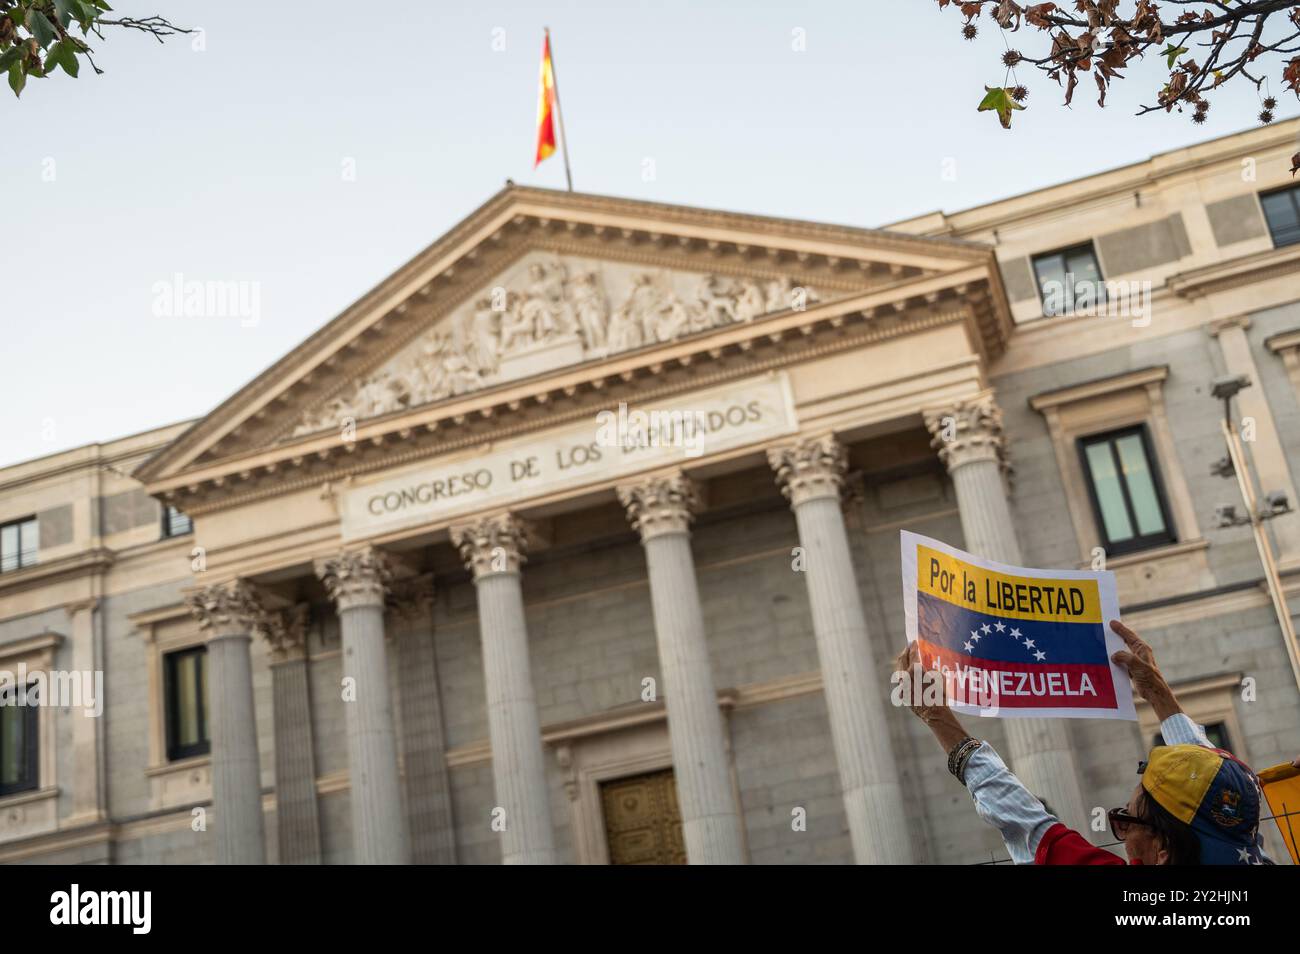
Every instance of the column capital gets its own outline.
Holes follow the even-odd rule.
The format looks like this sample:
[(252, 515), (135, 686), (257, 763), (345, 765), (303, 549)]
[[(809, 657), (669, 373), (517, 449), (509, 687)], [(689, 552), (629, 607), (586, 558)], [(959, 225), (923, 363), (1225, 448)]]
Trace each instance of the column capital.
[(928, 409), (923, 412), (925, 426), (932, 436), (931, 446), (938, 451), (938, 456), (950, 472), (966, 464), (981, 461), (995, 461), (1004, 472), (1010, 471), (1001, 411), (990, 390), (971, 398), (962, 399), (944, 407)]
[(526, 561), (527, 527), (523, 521), (508, 511), (483, 517), (472, 522), (450, 527), (451, 539), (467, 568), (471, 570), (476, 581), (485, 576), (502, 573), (518, 573), (522, 564)]
[(284, 662), (305, 656), (308, 624), (310, 616), (309, 605), (302, 603), (279, 611), (267, 613), (263, 633), (271, 649), (272, 663)]
[(640, 532), (643, 542), (667, 533), (687, 533), (700, 501), (695, 483), (679, 470), (673, 473), (656, 475), (617, 488), (617, 495), (633, 528)]
[(776, 475), (776, 480), (786, 498), (795, 506), (810, 500), (825, 497), (840, 499), (847, 467), (847, 451), (832, 433), (802, 438), (792, 444), (768, 449), (768, 460)]
[(392, 576), (392, 569), (386, 554), (371, 545), (358, 550), (344, 551), (333, 557), (318, 559), (315, 564), (315, 570), (339, 612), (362, 606), (383, 606)]
[(431, 613), (435, 597), (435, 585), (433, 573), (427, 573), (417, 576), (404, 578), (396, 581), (390, 586), (387, 603), (388, 610), (403, 621), (412, 621), (427, 620)]
[(185, 603), (198, 621), (200, 629), (209, 639), (233, 636), (251, 636), (265, 631), (267, 615), (255, 587), (244, 579), (237, 579), (222, 583), (210, 585), (185, 597)]

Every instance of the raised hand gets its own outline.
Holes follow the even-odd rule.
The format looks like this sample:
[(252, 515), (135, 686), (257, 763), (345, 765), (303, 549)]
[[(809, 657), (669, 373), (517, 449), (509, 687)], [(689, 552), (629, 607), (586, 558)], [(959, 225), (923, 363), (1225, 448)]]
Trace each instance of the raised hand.
[(1158, 718), (1162, 721), (1169, 716), (1182, 711), (1171, 689), (1157, 666), (1153, 649), (1135, 632), (1118, 620), (1111, 620), (1109, 626), (1125, 643), (1129, 650), (1116, 652), (1112, 657), (1113, 662), (1127, 671), (1138, 696), (1151, 704)]

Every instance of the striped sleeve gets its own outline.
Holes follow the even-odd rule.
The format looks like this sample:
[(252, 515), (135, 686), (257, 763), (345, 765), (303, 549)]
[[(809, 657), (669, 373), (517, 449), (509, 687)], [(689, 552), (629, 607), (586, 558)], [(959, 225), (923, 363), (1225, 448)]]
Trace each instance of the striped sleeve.
[(1196, 723), (1184, 713), (1180, 712), (1166, 718), (1161, 724), (1161, 735), (1167, 745), (1191, 744), (1209, 748), (1214, 748), (1205, 732), (1204, 727)]
[(1059, 822), (1006, 766), (993, 748), (985, 741), (971, 756), (965, 769), (965, 782), (981, 818), (998, 829), (1014, 864), (1033, 864), (1039, 843), (1048, 830)]

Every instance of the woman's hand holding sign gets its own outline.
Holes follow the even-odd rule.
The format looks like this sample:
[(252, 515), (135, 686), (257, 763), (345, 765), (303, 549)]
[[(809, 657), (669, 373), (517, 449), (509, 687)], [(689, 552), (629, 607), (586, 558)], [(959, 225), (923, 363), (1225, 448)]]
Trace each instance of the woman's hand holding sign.
[(1108, 625), (1125, 643), (1129, 650), (1115, 653), (1111, 660), (1128, 672), (1136, 694), (1149, 703), (1160, 721), (1182, 711), (1175, 696), (1157, 666), (1152, 648), (1131, 629), (1118, 620), (1111, 620)]
[[(968, 737), (949, 704), (949, 700), (943, 692), (943, 680), (936, 680), (934, 685), (940, 696), (936, 704), (926, 704), (925, 693), (911, 693), (911, 711), (930, 728), (941, 746), (947, 751)], [(918, 645), (910, 642), (897, 657), (894, 666), (896, 672), (912, 673), (922, 666), (922, 662)]]

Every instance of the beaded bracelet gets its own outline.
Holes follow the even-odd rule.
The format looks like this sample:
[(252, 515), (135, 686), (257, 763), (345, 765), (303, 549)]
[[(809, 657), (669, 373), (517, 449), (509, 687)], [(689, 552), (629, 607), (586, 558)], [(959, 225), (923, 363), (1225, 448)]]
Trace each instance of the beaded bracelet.
[(969, 747), (958, 760), (957, 771), (956, 776), (962, 785), (966, 785), (965, 773), (967, 768), (968, 763), (973, 756), (983, 745), (982, 741), (976, 740), (976, 744)]
[(964, 784), (964, 770), (969, 759), (976, 749), (983, 743), (972, 737), (967, 737), (962, 740), (950, 751), (948, 759), (948, 768), (951, 774)]

